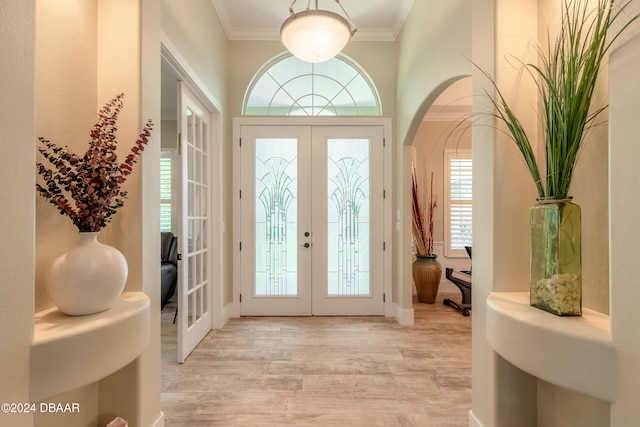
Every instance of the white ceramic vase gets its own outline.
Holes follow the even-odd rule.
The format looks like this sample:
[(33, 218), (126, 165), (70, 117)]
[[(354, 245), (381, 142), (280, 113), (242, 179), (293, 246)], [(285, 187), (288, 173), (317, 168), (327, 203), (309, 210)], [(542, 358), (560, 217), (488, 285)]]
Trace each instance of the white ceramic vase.
[(110, 308), (122, 293), (125, 285), (128, 273), (127, 261), (120, 251), (110, 246), (97, 242), (98, 232), (80, 232), (80, 243), (72, 249), (56, 258), (49, 268), (45, 285), (51, 299), (56, 306), (65, 314), (75, 316), (92, 314), (104, 311)]

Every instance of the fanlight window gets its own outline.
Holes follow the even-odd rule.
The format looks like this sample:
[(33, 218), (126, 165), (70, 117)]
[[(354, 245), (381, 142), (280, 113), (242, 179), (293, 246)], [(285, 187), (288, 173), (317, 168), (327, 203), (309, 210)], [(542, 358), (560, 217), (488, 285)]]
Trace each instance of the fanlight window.
[(302, 61), (292, 56), (288, 55), (284, 57), (279, 57), (264, 66), (255, 76), (246, 93), (243, 108), (243, 115), (297, 116), (380, 116), (381, 110), (377, 91), (367, 74), (355, 64), (341, 55), (322, 63), (310, 63)]

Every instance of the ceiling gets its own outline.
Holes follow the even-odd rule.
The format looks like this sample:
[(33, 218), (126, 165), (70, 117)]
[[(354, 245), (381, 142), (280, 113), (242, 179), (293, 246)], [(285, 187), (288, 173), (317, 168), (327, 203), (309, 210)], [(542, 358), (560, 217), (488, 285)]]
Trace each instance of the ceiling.
[[(288, 16), (292, 0), (212, 0), (229, 40), (279, 40), (280, 26)], [(341, 0), (340, 3), (357, 26), (357, 32), (352, 40), (356, 41), (394, 41), (415, 0)], [(318, 8), (344, 15), (335, 0), (318, 0)], [(309, 0), (296, 0), (292, 10), (297, 13), (307, 8)], [(311, 8), (315, 8), (315, 0), (311, 0)]]
[[(294, 0), (211, 0), (219, 16), (228, 38), (232, 40), (279, 40), (280, 26), (289, 15), (289, 8)], [(356, 41), (393, 41), (397, 36), (415, 0), (340, 0), (340, 2), (356, 25), (358, 30), (352, 40)], [(463, 79), (446, 90), (434, 103), (425, 116), (425, 120), (446, 120), (456, 116), (467, 115), (471, 108), (471, 79)], [(163, 113), (163, 117), (175, 117), (176, 112), (170, 107), (175, 105), (175, 80), (165, 73), (163, 77)], [(318, 0), (318, 8), (343, 14), (335, 0)], [(293, 7), (295, 13), (305, 9), (310, 0), (296, 0)], [(311, 0), (311, 7), (315, 6), (315, 0)]]

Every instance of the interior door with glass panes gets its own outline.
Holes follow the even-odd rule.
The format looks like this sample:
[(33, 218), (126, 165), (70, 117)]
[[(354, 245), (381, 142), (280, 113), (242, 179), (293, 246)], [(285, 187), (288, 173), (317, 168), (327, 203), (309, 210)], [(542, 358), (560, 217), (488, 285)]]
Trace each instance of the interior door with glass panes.
[(383, 163), (382, 158), (383, 130), (382, 126), (241, 126), (241, 146), (240, 211), (241, 315), (383, 315)]
[(209, 158), (211, 137), (210, 114), (200, 102), (180, 83), (179, 88), (180, 109), (181, 179), (181, 225), (179, 235), (181, 258), (179, 269), (180, 278), (178, 289), (178, 362), (183, 363), (186, 358), (212, 328), (211, 310), (211, 274), (210, 270), (211, 254), (209, 237), (210, 233), (210, 209)]

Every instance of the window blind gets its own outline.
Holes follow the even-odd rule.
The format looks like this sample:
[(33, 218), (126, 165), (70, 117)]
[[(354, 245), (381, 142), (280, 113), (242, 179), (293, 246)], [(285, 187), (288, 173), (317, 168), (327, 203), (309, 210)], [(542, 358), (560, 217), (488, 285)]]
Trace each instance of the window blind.
[(447, 154), (448, 184), (447, 211), (448, 235), (446, 251), (448, 256), (466, 256), (465, 246), (472, 246), (472, 161), (470, 152), (467, 149), (461, 152), (453, 150)]
[(463, 250), (465, 246), (472, 246), (472, 163), (471, 159), (452, 158), (450, 161), (450, 241), (451, 249), (456, 250)]
[(161, 200), (160, 209), (160, 225), (161, 231), (172, 231), (172, 173), (173, 161), (172, 157), (162, 157), (160, 160), (160, 196)]

